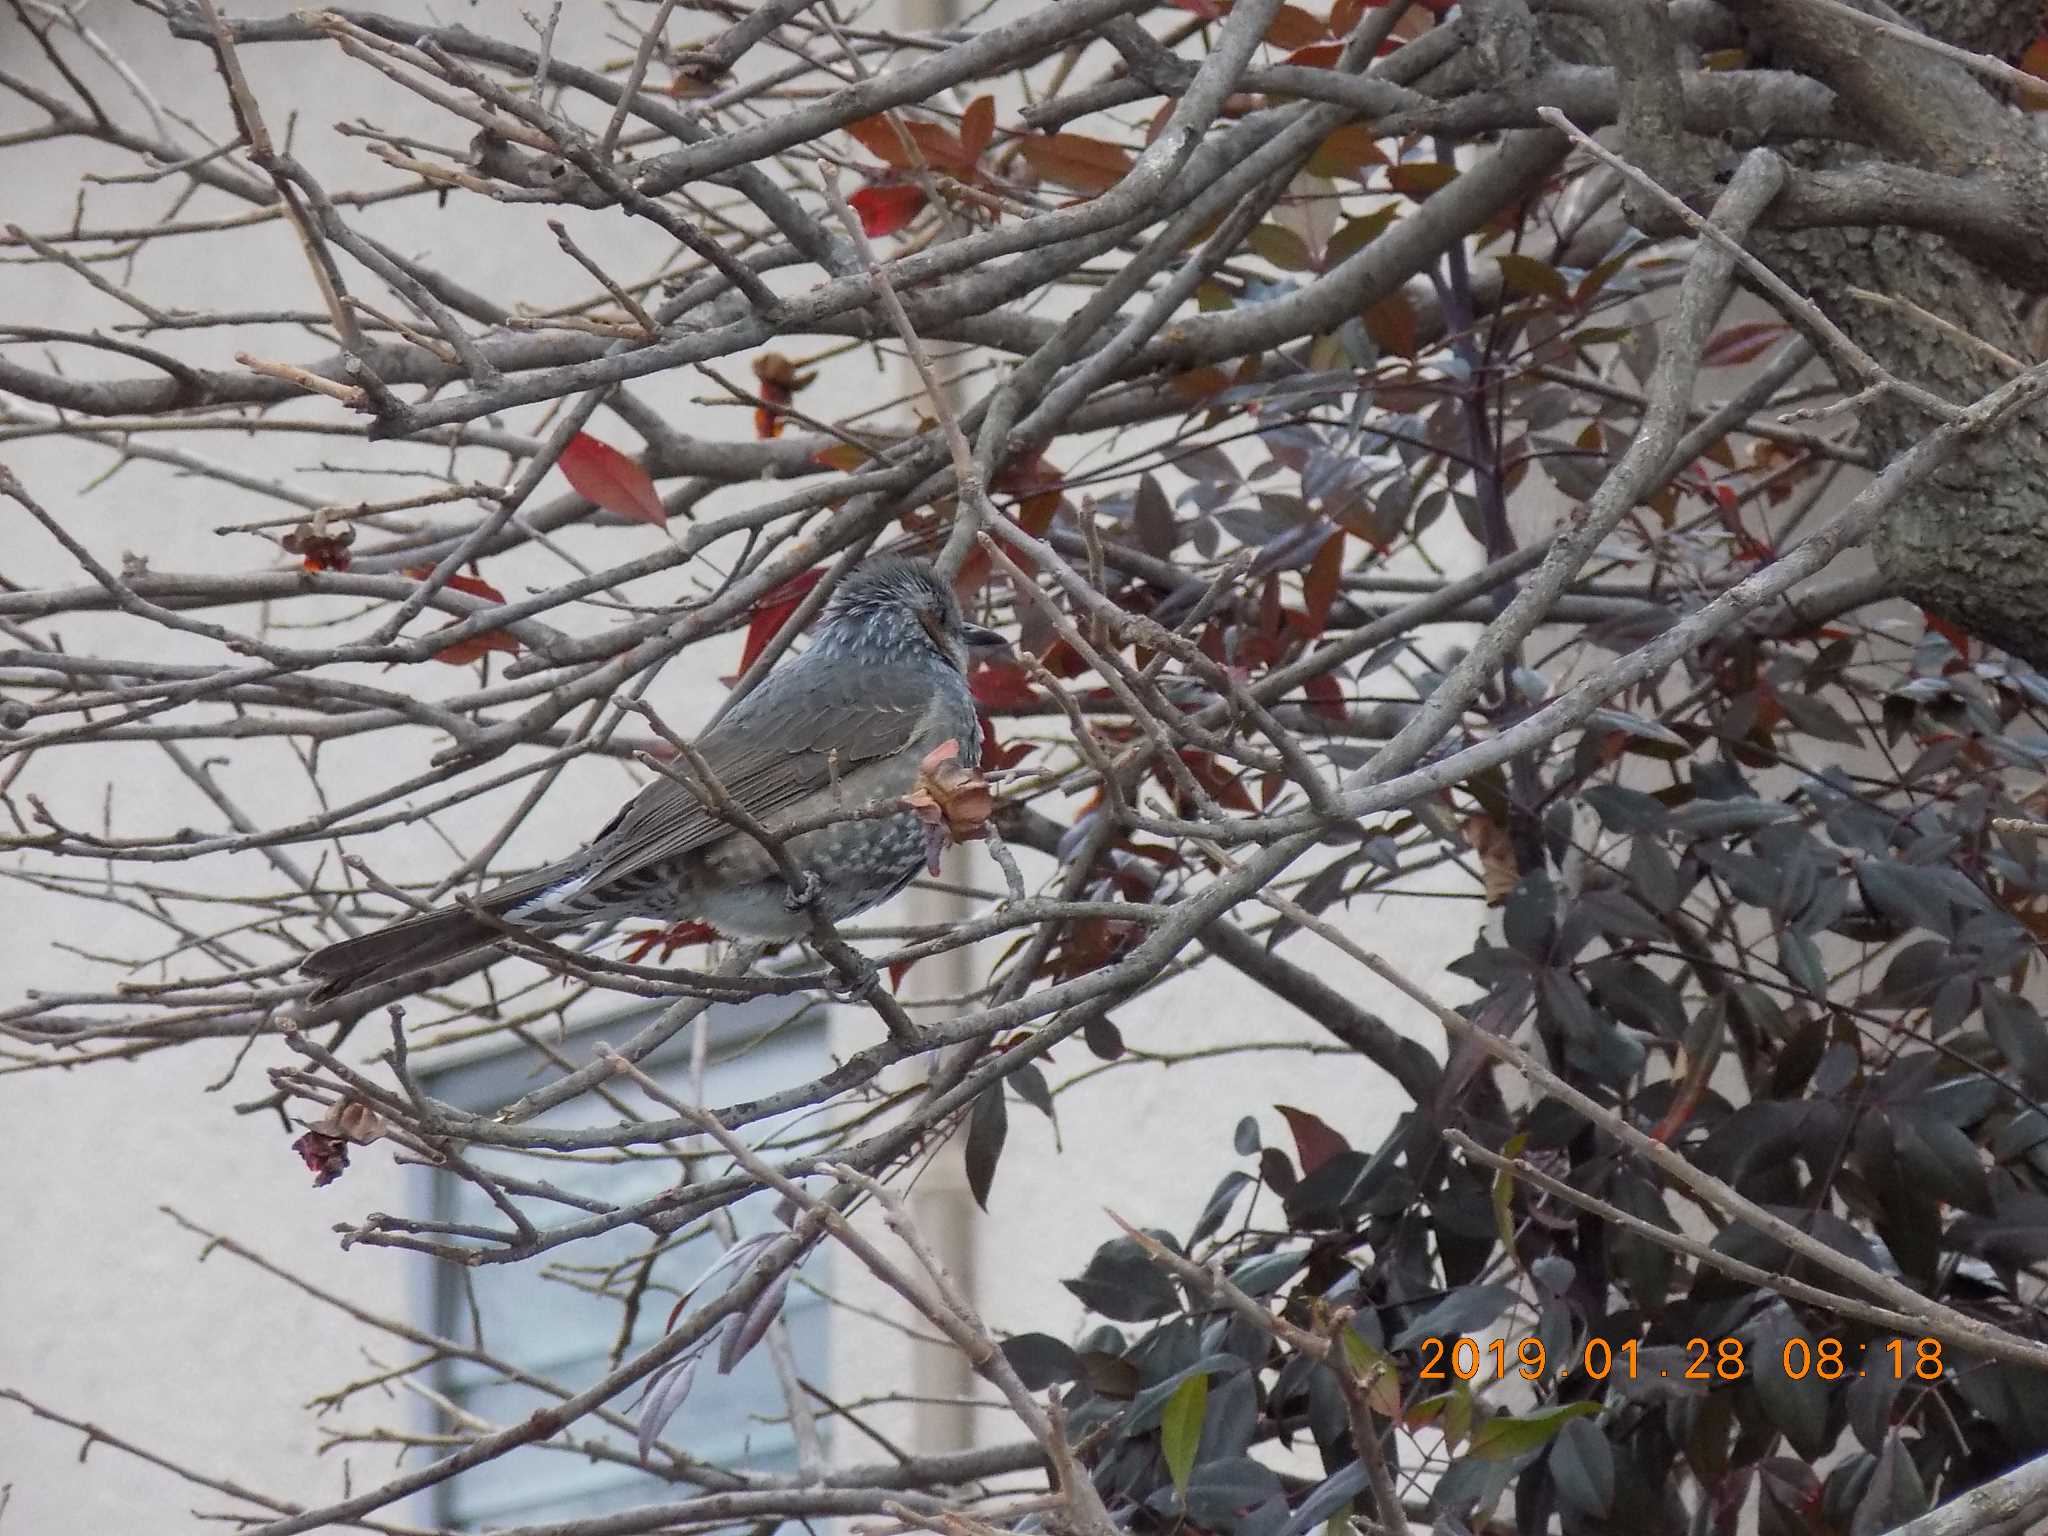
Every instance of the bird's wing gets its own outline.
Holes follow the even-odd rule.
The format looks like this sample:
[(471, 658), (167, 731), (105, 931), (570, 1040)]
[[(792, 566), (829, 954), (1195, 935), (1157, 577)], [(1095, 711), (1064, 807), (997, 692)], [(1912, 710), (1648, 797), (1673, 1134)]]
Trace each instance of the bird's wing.
[[(780, 680), (774, 675), (695, 743), (721, 786), (743, 810), (765, 822), (836, 781), (849, 785), (849, 806), (866, 797), (858, 768), (912, 749), (928, 729), (934, 700), (930, 674), (903, 668), (851, 666), (794, 667)], [(594, 889), (633, 872), (690, 852), (734, 831), (682, 785), (664, 776), (648, 786), (591, 845), (598, 859), (585, 885)]]

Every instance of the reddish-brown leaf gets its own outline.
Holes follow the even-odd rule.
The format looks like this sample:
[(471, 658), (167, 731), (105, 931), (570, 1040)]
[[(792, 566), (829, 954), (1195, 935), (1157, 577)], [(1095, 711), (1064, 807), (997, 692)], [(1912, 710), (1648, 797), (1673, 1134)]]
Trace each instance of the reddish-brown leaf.
[(1229, 0), (1168, 0), (1172, 5), (1208, 21), (1218, 20), (1229, 11)]
[[(449, 665), (468, 665), (493, 652), (518, 655), (521, 648), (517, 640), (505, 630), (490, 630), (447, 646), (433, 655), (432, 660)], [(457, 574), (444, 583), (449, 588), (500, 604), (507, 600), (500, 591), (477, 576)], [(432, 566), (407, 567), (405, 574), (416, 580), (424, 580), (431, 574)]]
[(289, 553), (300, 556), (302, 566), (307, 572), (347, 571), (351, 563), (350, 547), (356, 538), (353, 528), (346, 524), (335, 524), (319, 531), (311, 521), (299, 524), (281, 539), (281, 547)]
[(1326, 718), (1341, 721), (1347, 718), (1348, 710), (1341, 685), (1334, 676), (1324, 673), (1310, 677), (1303, 685), (1304, 695), (1312, 711)]
[(502, 630), (490, 630), (456, 642), (436, 652), (431, 659), (447, 665), (470, 665), (493, 651), (516, 656), (522, 648), (512, 635)]
[(1328, 35), (1327, 23), (1293, 4), (1282, 4), (1264, 36), (1268, 44), (1286, 50), (1303, 49), (1324, 40)]
[(970, 164), (979, 160), (992, 141), (995, 124), (995, 104), (992, 96), (984, 95), (974, 99), (962, 114), (959, 140), (964, 156)]
[(1336, 64), (1342, 52), (1342, 45), (1337, 43), (1320, 43), (1298, 49), (1288, 54), (1282, 61), (1284, 65), (1308, 68), (1330, 68)]
[(813, 382), (816, 373), (800, 372), (791, 360), (778, 352), (767, 352), (756, 357), (752, 364), (759, 396), (766, 403), (755, 410), (756, 434), (762, 438), (774, 438), (781, 434), (786, 420), (785, 409), (791, 405), (796, 392)]
[(813, 461), (823, 466), (849, 472), (859, 469), (870, 462), (872, 456), (855, 444), (843, 442), (838, 442), (816, 452), (812, 457)]
[[(2029, 75), (2048, 82), (2048, 32), (2043, 32), (2030, 43), (2019, 60), (2019, 68)], [(2020, 91), (2020, 103), (2025, 110), (2032, 111), (2048, 110), (2048, 90)]]
[(1288, 1122), (1297, 1150), (1297, 1160), (1301, 1173), (1306, 1177), (1331, 1158), (1351, 1150), (1348, 1142), (1325, 1122), (1310, 1112), (1286, 1105), (1276, 1105), (1275, 1109)]
[(1505, 825), (1483, 811), (1467, 817), (1460, 829), (1467, 843), (1479, 855), (1485, 899), (1489, 906), (1498, 906), (1505, 902), (1516, 886), (1519, 874), (1513, 841)]
[(823, 575), (823, 567), (818, 567), (804, 572), (765, 594), (753, 608), (740, 663), (740, 672), (744, 673), (761, 654), (802, 602), (804, 597)]
[(1403, 291), (1397, 288), (1367, 310), (1362, 319), (1368, 334), (1381, 351), (1412, 358), (1416, 351), (1419, 334), (1419, 321), (1412, 303)]
[(1303, 578), (1304, 609), (1309, 635), (1316, 636), (1323, 632), (1340, 586), (1345, 548), (1345, 532), (1340, 527), (1329, 536), (1318, 550)]
[(983, 716), (982, 768), (993, 773), (1013, 767), (1037, 749), (1030, 741), (1013, 740), (1006, 744), (1000, 742), (992, 724)]
[(1015, 141), (1023, 155), (1042, 179), (1091, 195), (1099, 194), (1117, 183), (1129, 170), (1134, 160), (1127, 150), (1110, 142), (1073, 134), (1057, 134), (1025, 137)]
[(368, 1145), (382, 1138), (389, 1130), (384, 1118), (366, 1103), (351, 1099), (331, 1107), (317, 1120), (309, 1124), (304, 1134), (292, 1143), (292, 1148), (315, 1175), (315, 1187), (322, 1187), (338, 1179), (348, 1166), (348, 1147)]
[(632, 522), (664, 526), (668, 515), (646, 470), (618, 450), (581, 431), (573, 437), (557, 462), (576, 492), (602, 508)]
[(1021, 666), (1011, 661), (975, 667), (969, 677), (969, 689), (976, 703), (986, 710), (1001, 709), (1035, 710), (1041, 700), (1031, 686), (1027, 674)]
[(1537, 258), (1517, 253), (1504, 253), (1496, 259), (1504, 285), (1513, 293), (1562, 301), (1568, 297), (1568, 286), (1564, 277), (1554, 266)]
[(901, 801), (925, 826), (927, 868), (935, 877), (940, 871), (940, 855), (948, 841), (956, 843), (980, 839), (994, 808), (993, 791), (979, 772), (958, 762), (959, 742), (950, 739), (928, 753), (920, 763), (915, 786)]
[(1305, 167), (1310, 173), (1328, 178), (1355, 177), (1367, 166), (1388, 163), (1387, 156), (1379, 147), (1370, 130), (1360, 123), (1343, 125), (1324, 138), (1311, 155)]
[[(1223, 768), (1210, 753), (1202, 751), (1182, 751), (1178, 755), (1192, 776), (1219, 806), (1225, 809), (1252, 812), (1255, 806), (1240, 777)], [(1177, 792), (1178, 787), (1162, 768), (1155, 767), (1155, 773), (1166, 788)]]
[[(502, 604), (507, 600), (500, 590), (475, 575), (455, 574), (444, 583), (447, 588), (475, 596), (490, 602)], [(425, 580), (430, 576), (433, 568), (429, 566), (406, 567), (404, 574), (415, 580)]]
[(1092, 972), (1112, 962), (1141, 938), (1144, 930), (1138, 923), (1095, 917), (1069, 925), (1065, 938), (1048, 962), (1048, 968), (1055, 977), (1063, 980)]
[(1449, 184), (1459, 174), (1454, 166), (1442, 162), (1422, 161), (1389, 166), (1388, 181), (1391, 189), (1420, 202)]
[(893, 234), (907, 227), (924, 208), (928, 200), (922, 188), (911, 184), (885, 185), (870, 184), (855, 191), (847, 200), (860, 219), (864, 233), (873, 239)]
[(1780, 321), (1750, 321), (1729, 326), (1711, 337), (1702, 351), (1702, 364), (1709, 367), (1736, 366), (1759, 358), (1789, 332), (1788, 327)]
[(898, 169), (909, 169), (916, 164), (912, 151), (884, 113), (846, 124), (843, 130), (887, 166)]
[(975, 157), (967, 153), (962, 140), (951, 131), (937, 124), (908, 120), (905, 127), (927, 165), (931, 168), (960, 176), (970, 174)]
[(1177, 396), (1193, 405), (1221, 392), (1230, 386), (1231, 376), (1219, 367), (1209, 366), (1197, 369), (1174, 373), (1168, 376), (1167, 383)]

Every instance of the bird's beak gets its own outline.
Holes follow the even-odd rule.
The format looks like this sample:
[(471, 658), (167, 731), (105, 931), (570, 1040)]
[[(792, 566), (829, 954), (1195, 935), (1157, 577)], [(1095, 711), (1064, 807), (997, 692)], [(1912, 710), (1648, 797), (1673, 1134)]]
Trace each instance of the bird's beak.
[(1008, 639), (1001, 633), (987, 628), (971, 624), (963, 624), (961, 630), (962, 638), (971, 653), (984, 656), (993, 653), (1007, 653), (1010, 648)]

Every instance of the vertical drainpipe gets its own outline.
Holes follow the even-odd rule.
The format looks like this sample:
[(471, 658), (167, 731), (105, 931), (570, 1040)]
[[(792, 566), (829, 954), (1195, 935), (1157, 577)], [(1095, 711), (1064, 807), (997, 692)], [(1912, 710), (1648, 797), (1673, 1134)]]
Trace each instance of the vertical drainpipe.
[[(970, 1298), (978, 1298), (976, 1237), (981, 1216), (967, 1187), (959, 1137), (936, 1157), (912, 1195), (911, 1208), (937, 1255)], [(964, 1449), (975, 1442), (975, 1415), (960, 1404), (975, 1395), (979, 1382), (964, 1358), (954, 1349), (920, 1345), (914, 1351), (912, 1379), (918, 1402), (914, 1417), (916, 1446), (925, 1453)], [(903, 981), (909, 997), (960, 996), (972, 986), (975, 969), (972, 952), (965, 947), (920, 963)], [(894, 0), (899, 21), (909, 31), (937, 30), (958, 24), (962, 14), (961, 0)], [(917, 890), (911, 896), (911, 921), (936, 924), (962, 921), (972, 913), (968, 901), (949, 892)], [(985, 861), (970, 847), (950, 849), (944, 862), (949, 880), (979, 884)], [(899, 372), (907, 392), (920, 389), (915, 370), (905, 358)]]

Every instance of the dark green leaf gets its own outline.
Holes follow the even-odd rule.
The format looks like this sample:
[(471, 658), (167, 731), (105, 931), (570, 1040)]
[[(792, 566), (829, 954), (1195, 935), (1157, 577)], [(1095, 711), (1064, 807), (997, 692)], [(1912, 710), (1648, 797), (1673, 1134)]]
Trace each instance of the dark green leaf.
[(1120, 1032), (1116, 1025), (1107, 1017), (1096, 1017), (1089, 1020), (1083, 1027), (1083, 1040), (1089, 1051), (1099, 1059), (1113, 1061), (1118, 1059), (1124, 1054), (1125, 1048)]
[(1178, 1309), (1179, 1295), (1169, 1278), (1150, 1260), (1134, 1240), (1119, 1237), (1097, 1248), (1082, 1276), (1063, 1283), (1092, 1311), (1118, 1321), (1139, 1323)]
[(1170, 559), (1177, 540), (1175, 522), (1165, 493), (1154, 476), (1148, 472), (1139, 479), (1133, 505), (1133, 520), (1140, 547), (1157, 559)]
[(1240, 1170), (1233, 1170), (1220, 1181), (1205, 1206), (1189, 1236), (1188, 1245), (1191, 1250), (1216, 1231), (1228, 1215), (1239, 1194), (1254, 1182), (1249, 1175)]
[(1753, 1365), (1744, 1378), (1758, 1397), (1769, 1420), (1806, 1459), (1818, 1458), (1833, 1441), (1827, 1421), (1829, 1386), (1808, 1363), (1801, 1374), (1793, 1374), (1814, 1358), (1814, 1342), (1786, 1304), (1776, 1302), (1753, 1324)]
[(1408, 1348), (1426, 1338), (1474, 1333), (1492, 1323), (1513, 1301), (1513, 1290), (1503, 1285), (1470, 1286), (1449, 1294), (1408, 1326), (1394, 1340), (1390, 1348), (1396, 1351)]
[(1603, 1520), (1612, 1508), (1615, 1492), (1615, 1471), (1613, 1451), (1602, 1431), (1588, 1418), (1571, 1419), (1560, 1429), (1549, 1453), (1548, 1466), (1561, 1502), (1576, 1513)]
[(1026, 1389), (1035, 1393), (1057, 1383), (1076, 1380), (1083, 1374), (1081, 1359), (1069, 1345), (1045, 1333), (1025, 1333), (1003, 1340), (1000, 1345), (1002, 1352)]
[(1742, 833), (1796, 818), (1798, 813), (1794, 807), (1778, 802), (1749, 798), (1726, 800), (1698, 800), (1670, 814), (1669, 825), (1673, 831), (1698, 838), (1713, 838)]
[(1851, 1536), (1879, 1536), (1923, 1515), (1931, 1507), (1925, 1485), (1900, 1435), (1888, 1434), (1862, 1498), (1858, 1501), (1850, 1527)]
[(1051, 1120), (1055, 1118), (1054, 1104), (1049, 1087), (1041, 1070), (1035, 1063), (1028, 1063), (1009, 1074), (1009, 1081), (1020, 1097)]
[(1582, 797), (1596, 811), (1607, 830), (1615, 832), (1643, 832), (1654, 831), (1664, 826), (1672, 813), (1652, 795), (1618, 785), (1600, 784), (1587, 788)]
[(1007, 1134), (1007, 1110), (1003, 1084), (999, 1079), (978, 1096), (970, 1114), (964, 1157), (966, 1174), (971, 1192), (981, 1208), (987, 1211), (989, 1191)]

